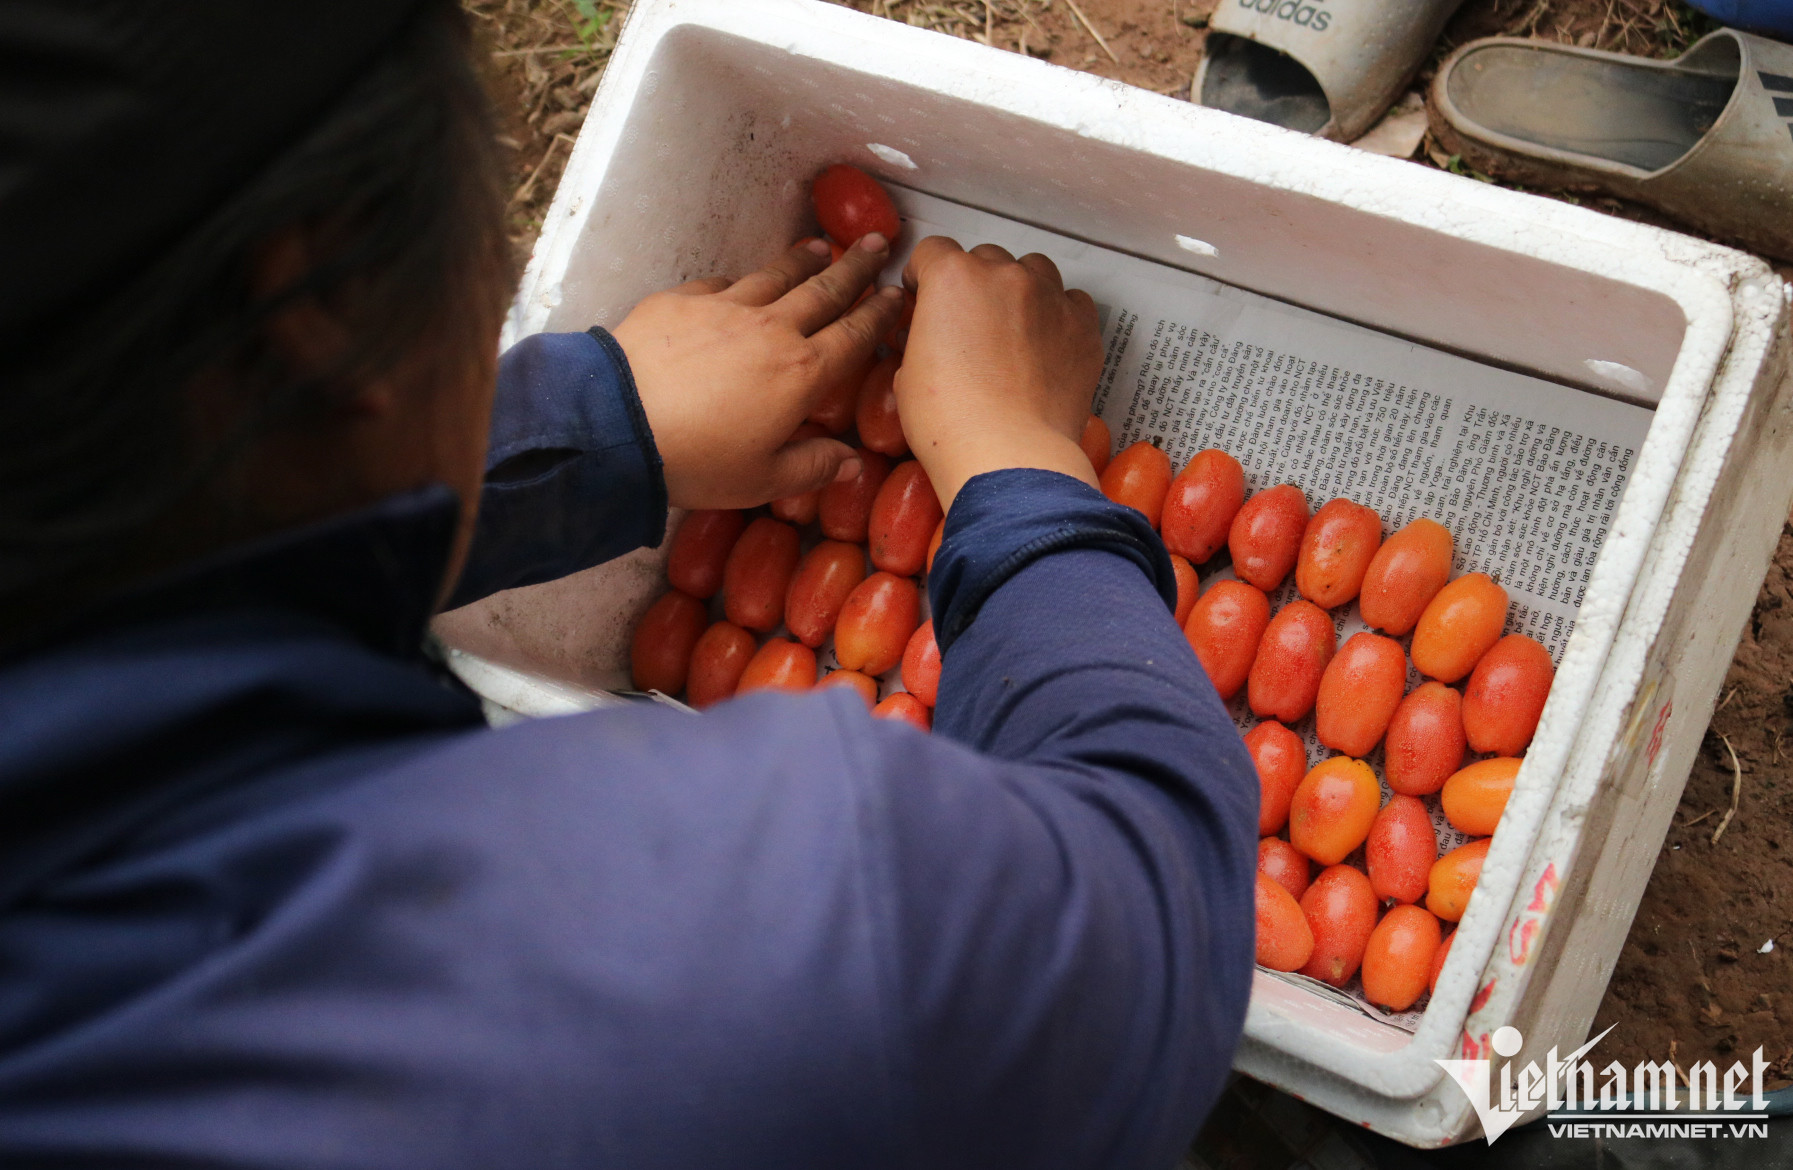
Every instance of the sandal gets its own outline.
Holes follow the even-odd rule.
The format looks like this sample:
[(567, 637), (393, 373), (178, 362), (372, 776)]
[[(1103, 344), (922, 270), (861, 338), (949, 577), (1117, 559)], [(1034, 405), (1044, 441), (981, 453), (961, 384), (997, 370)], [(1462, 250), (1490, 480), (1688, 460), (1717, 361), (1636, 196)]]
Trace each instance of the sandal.
[(1205, 53), (1190, 90), (1196, 103), (1327, 138), (1348, 142), (1369, 130), (1404, 90), (1461, 0), (1222, 0), (1210, 19)]
[(1705, 233), (1779, 259), (1793, 259), (1793, 46), (1723, 28), (1701, 39), (1676, 60), (1661, 61), (1535, 40), (1490, 37), (1461, 46), (1441, 67), (1431, 87), (1430, 126), (1439, 146), (1479, 171), (1527, 185), (1601, 191), (1653, 207)]

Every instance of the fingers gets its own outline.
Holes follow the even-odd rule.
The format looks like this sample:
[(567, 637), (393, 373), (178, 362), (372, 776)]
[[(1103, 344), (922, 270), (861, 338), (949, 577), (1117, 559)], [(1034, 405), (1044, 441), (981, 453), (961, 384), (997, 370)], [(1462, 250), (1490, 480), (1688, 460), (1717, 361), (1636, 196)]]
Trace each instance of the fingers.
[(807, 438), (787, 443), (775, 452), (772, 459), (770, 495), (773, 500), (803, 494), (819, 489), (834, 481), (851, 462), (855, 474), (859, 461), (851, 447), (841, 441), (830, 438)]
[(985, 243), (973, 247), (970, 252), (971, 255), (987, 260), (1007, 262), (1013, 263), (1015, 259), (1012, 253), (997, 245), (989, 243)]
[(870, 233), (846, 250), (839, 261), (794, 288), (779, 301), (777, 310), (804, 335), (811, 335), (838, 319), (851, 308), (888, 261), (889, 241), (879, 233)]
[(671, 294), (690, 296), (712, 294), (724, 291), (732, 286), (733, 282), (726, 278), (718, 276), (712, 276), (693, 280), (668, 290)]
[(927, 269), (941, 260), (962, 253), (963, 249), (956, 241), (944, 236), (926, 237), (916, 245), (903, 272), (903, 286), (912, 291), (916, 290)]
[(828, 266), (830, 252), (826, 241), (811, 239), (794, 246), (772, 263), (734, 283), (728, 291), (730, 299), (746, 304), (760, 306), (772, 304)]
[(901, 315), (904, 302), (902, 290), (895, 286), (886, 286), (853, 308), (845, 315), (815, 333), (810, 340), (830, 378), (837, 377), (844, 371), (867, 365), (881, 340), (888, 334)]
[(1019, 263), (1056, 292), (1063, 292), (1064, 288), (1062, 276), (1056, 264), (1048, 257), (1039, 253), (1030, 253), (1020, 258)]
[(1100, 314), (1097, 306), (1091, 295), (1082, 289), (1070, 289), (1064, 294), (1076, 313), (1091, 327), (1099, 325)]

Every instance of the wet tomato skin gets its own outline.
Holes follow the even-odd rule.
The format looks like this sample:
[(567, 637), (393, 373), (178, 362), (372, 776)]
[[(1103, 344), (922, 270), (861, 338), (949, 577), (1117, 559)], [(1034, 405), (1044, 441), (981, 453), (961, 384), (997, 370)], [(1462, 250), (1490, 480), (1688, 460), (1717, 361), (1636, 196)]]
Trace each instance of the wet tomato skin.
[(1161, 520), (1163, 542), (1170, 551), (1199, 566), (1227, 543), (1232, 524), (1245, 499), (1245, 480), (1240, 462), (1223, 451), (1211, 448), (1197, 453), (1171, 483), (1164, 502)]
[(723, 591), (724, 611), (729, 621), (748, 629), (767, 633), (783, 622), (785, 600), (800, 557), (800, 543), (797, 531), (789, 525), (768, 517), (760, 517), (751, 522), (736, 543), (725, 566)]
[(1200, 593), (1199, 577), (1193, 566), (1182, 556), (1172, 553), (1170, 557), (1177, 588), (1177, 603), (1174, 613), (1175, 620), (1180, 628), (1186, 620)]
[(1143, 440), (1133, 444), (1114, 457), (1099, 477), (1101, 490), (1111, 501), (1133, 508), (1143, 514), (1154, 529), (1158, 527), (1164, 502), (1172, 477), (1169, 456), (1151, 443)]
[(1289, 843), (1279, 837), (1269, 836), (1260, 839), (1258, 857), (1258, 872), (1283, 886), (1293, 898), (1299, 899), (1307, 890), (1311, 877), (1311, 862)]
[(1410, 651), (1415, 665), (1423, 674), (1448, 684), (1469, 675), (1478, 661), (1499, 639), (1506, 619), (1508, 604), (1507, 592), (1484, 573), (1470, 573), (1451, 581), (1428, 603), (1416, 626)]
[(1372, 769), (1362, 761), (1336, 755), (1311, 768), (1297, 789), (1290, 803), (1289, 826), (1291, 843), (1304, 854), (1323, 865), (1337, 865), (1365, 841), (1380, 806), (1380, 787)]
[(1297, 587), (1301, 594), (1326, 610), (1347, 604), (1357, 596), (1366, 571), (1381, 542), (1381, 519), (1374, 510), (1341, 497), (1328, 501), (1308, 520), (1299, 550), (1296, 568)]
[(1428, 810), (1417, 797), (1395, 793), (1376, 815), (1365, 843), (1365, 859), (1371, 885), (1379, 898), (1404, 903), (1417, 903), (1427, 893), (1430, 870), (1438, 855), (1436, 835)]
[(831, 539), (853, 543), (865, 543), (873, 505), (891, 469), (890, 460), (883, 454), (861, 447), (855, 450), (861, 464), (859, 472), (849, 480), (832, 482), (822, 488), (818, 517), (823, 534)]
[(1310, 925), (1299, 903), (1282, 885), (1260, 872), (1255, 882), (1256, 962), (1273, 970), (1296, 971), (1308, 962), (1314, 949), (1314, 936)]
[(932, 711), (907, 692), (895, 692), (874, 707), (872, 714), (877, 718), (902, 720), (910, 723), (924, 731), (931, 731)]
[(1449, 935), (1445, 937), (1435, 953), (1431, 968), (1427, 989), (1431, 993), (1435, 993), (1438, 980), (1445, 964), (1452, 944), (1456, 936), (1454, 929)]
[(864, 552), (859, 546), (825, 539), (804, 555), (791, 581), (785, 606), (785, 623), (795, 637), (811, 649), (819, 648), (832, 632), (846, 598), (866, 575)]
[(1302, 739), (1287, 727), (1274, 721), (1265, 721), (1258, 724), (1245, 734), (1243, 741), (1252, 759), (1260, 781), (1259, 837), (1266, 837), (1281, 831), (1287, 822), (1292, 799), (1308, 771), (1306, 748)]
[(889, 195), (876, 179), (850, 164), (835, 164), (824, 169), (812, 183), (811, 197), (816, 215), (824, 231), (833, 242), (844, 247), (850, 246), (871, 232), (882, 233), (893, 245), (901, 232), (901, 220)]
[(1509, 800), (1522, 759), (1509, 757), (1499, 757), (1474, 762), (1457, 771), (1446, 781), (1440, 794), (1443, 810), (1450, 823), (1460, 831), (1470, 836), (1481, 837), (1492, 835)]
[(672, 541), (667, 562), (667, 578), (672, 587), (697, 599), (708, 599), (722, 588), (724, 570), (730, 553), (747, 524), (746, 515), (738, 509), (721, 510), (694, 510), (687, 513)]
[(1453, 922), (1460, 920), (1474, 891), (1491, 840), (1485, 838), (1467, 843), (1446, 854), (1434, 863), (1429, 875), (1429, 889), (1426, 901), (1426, 907), (1440, 919)]
[(1079, 444), (1099, 478), (1112, 460), (1112, 439), (1109, 427), (1099, 416), (1091, 415), (1084, 426), (1079, 439)]
[[(781, 498), (771, 502), (770, 511), (775, 518), (800, 527), (816, 521), (822, 489), (818, 488), (795, 496)], [(802, 423), (787, 442), (794, 443), (811, 438), (826, 437), (829, 433), (827, 429), (814, 422)]]
[(1370, 562), (1359, 592), (1360, 613), (1365, 623), (1398, 638), (1412, 631), (1430, 601), (1449, 581), (1454, 549), (1452, 536), (1447, 527), (1422, 517), (1402, 528), (1381, 545)]
[(836, 670), (828, 673), (817, 685), (817, 689), (844, 688), (854, 690), (864, 701), (868, 712), (878, 704), (878, 681), (858, 671)]
[(814, 651), (808, 647), (781, 637), (774, 637), (763, 644), (749, 662), (740, 679), (736, 694), (765, 689), (800, 691), (812, 689), (816, 683), (817, 661)]
[(1300, 968), (1300, 972), (1342, 988), (1357, 971), (1376, 921), (1378, 904), (1368, 879), (1362, 872), (1348, 865), (1335, 864), (1322, 871), (1314, 880), (1300, 900), (1300, 905), (1313, 933), (1315, 945), (1308, 962)]
[(1402, 905), (1391, 908), (1370, 934), (1361, 964), (1365, 997), (1373, 1003), (1393, 1011), (1403, 1011), (1410, 1007), (1426, 992), (1433, 960), (1440, 946), (1441, 929), (1438, 919), (1424, 908), (1413, 905)]
[(741, 676), (758, 649), (753, 634), (725, 620), (713, 623), (698, 640), (692, 652), (686, 687), (687, 702), (701, 710), (733, 696), (736, 692)]
[(1367, 756), (1382, 740), (1391, 718), (1402, 701), (1407, 669), (1406, 656), (1398, 641), (1366, 631), (1351, 636), (1330, 661), (1322, 676), (1316, 700), (1316, 731), (1322, 744), (1345, 755), (1360, 758)]
[(941, 671), (941, 657), (931, 620), (922, 623), (911, 636), (903, 655), (901, 676), (905, 690), (930, 709), (935, 707)]
[(908, 454), (909, 447), (901, 425), (894, 389), (894, 377), (901, 361), (893, 355), (880, 360), (869, 372), (859, 392), (856, 415), (856, 427), (861, 444), (868, 448), (894, 458)]
[(926, 567), (928, 543), (936, 527), (943, 522), (943, 511), (927, 474), (920, 461), (910, 460), (896, 465), (885, 479), (874, 501), (868, 521), (867, 538), (870, 557), (875, 567), (902, 576), (918, 575)]
[(635, 687), (640, 690), (658, 690), (672, 697), (684, 689), (694, 648), (709, 623), (707, 610), (702, 602), (675, 589), (664, 594), (651, 605), (636, 628), (631, 649), (632, 674)]
[(1464, 693), (1462, 717), (1469, 747), (1478, 754), (1517, 755), (1531, 742), (1554, 678), (1554, 666), (1549, 653), (1539, 642), (1523, 634), (1509, 634), (1494, 644), (1475, 665)]
[(1295, 723), (1312, 711), (1324, 673), (1336, 650), (1336, 632), (1329, 615), (1309, 601), (1297, 599), (1284, 607), (1267, 624), (1248, 674), (1248, 694), (1251, 710), (1261, 718), (1275, 718), (1285, 723)]
[(1309, 516), (1305, 495), (1293, 484), (1282, 484), (1258, 493), (1246, 500), (1235, 516), (1229, 529), (1228, 542), (1237, 576), (1267, 593), (1274, 592), (1296, 564)]
[(1405, 696), (1391, 718), (1385, 736), (1384, 774), (1393, 792), (1416, 796), (1428, 795), (1440, 791), (1448, 777), (1460, 767), (1467, 746), (1461, 718), (1462, 698), (1459, 691), (1430, 679)]
[(1259, 589), (1239, 581), (1218, 581), (1194, 602), (1183, 624), (1186, 637), (1223, 701), (1231, 699), (1246, 682), (1271, 619), (1269, 601)]
[(847, 598), (835, 627), (835, 653), (842, 667), (878, 677), (900, 664), (910, 638), (920, 623), (920, 601), (916, 586), (910, 580), (882, 571), (872, 574), (857, 586)]

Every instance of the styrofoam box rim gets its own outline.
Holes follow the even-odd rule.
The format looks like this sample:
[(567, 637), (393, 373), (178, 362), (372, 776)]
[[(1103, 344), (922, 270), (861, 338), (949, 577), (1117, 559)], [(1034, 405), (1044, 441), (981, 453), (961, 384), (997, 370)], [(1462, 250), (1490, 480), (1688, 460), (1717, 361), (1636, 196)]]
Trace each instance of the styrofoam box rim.
[(1661, 294), (1681, 307), (1686, 333), (1656, 407), (1656, 417), (1598, 560), (1538, 732), (1432, 1005), (1411, 1044), (1381, 1052), (1306, 1027), (1255, 1001), (1246, 1026), (1248, 1041), (1389, 1098), (1414, 1098), (1438, 1085), (1442, 1072), (1433, 1060), (1451, 1055), (1523, 874), (1547, 837), (1554, 846), (1578, 831), (1565, 797), (1597, 782), (1613, 738), (1637, 689), (1642, 660), (1677, 572), (1659, 589), (1637, 590), (1639, 574), (1711, 390), (1747, 395), (1783, 308), (1781, 287), (1761, 260), (1702, 241), (1292, 133), (1052, 65), (811, 0), (639, 0), (632, 10), (549, 212), (506, 328), (506, 343), (544, 328), (612, 160), (656, 49), (676, 29), (695, 26), (843, 68), (884, 77), (1137, 151), (1380, 216)]

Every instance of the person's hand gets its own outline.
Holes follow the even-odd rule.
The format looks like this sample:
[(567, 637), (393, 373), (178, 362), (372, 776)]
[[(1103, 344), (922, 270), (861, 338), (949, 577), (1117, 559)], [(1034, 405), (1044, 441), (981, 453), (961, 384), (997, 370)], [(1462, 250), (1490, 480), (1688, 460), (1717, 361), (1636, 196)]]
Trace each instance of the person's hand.
[(878, 343), (896, 321), (902, 306), (901, 292), (893, 287), (854, 303), (888, 261), (888, 241), (876, 234), (865, 237), (831, 267), (826, 242), (798, 244), (765, 268), (733, 283), (719, 277), (699, 280), (645, 299), (612, 331), (628, 359), (663, 465), (670, 503), (685, 508), (741, 508), (811, 491), (858, 469), (849, 446), (828, 437), (786, 442), (819, 400), (844, 381), (863, 379)]
[(1081, 290), (1065, 291), (1057, 267), (1043, 255), (1029, 254), (1018, 261), (997, 245), (980, 245), (967, 253), (953, 240), (933, 236), (919, 243), (904, 273), (905, 284), (917, 293), (915, 316), (894, 389), (908, 442), (926, 470), (943, 506), (948, 508), (965, 481), (982, 472), (1023, 467), (1061, 471), (1095, 485), (1098, 479), (1078, 443), (1104, 359), (1094, 301)]

